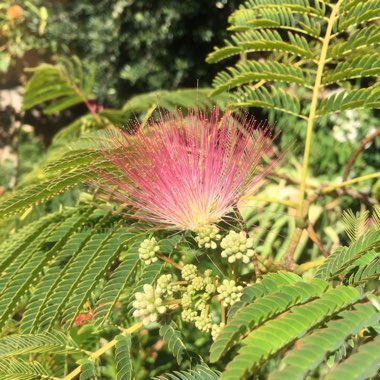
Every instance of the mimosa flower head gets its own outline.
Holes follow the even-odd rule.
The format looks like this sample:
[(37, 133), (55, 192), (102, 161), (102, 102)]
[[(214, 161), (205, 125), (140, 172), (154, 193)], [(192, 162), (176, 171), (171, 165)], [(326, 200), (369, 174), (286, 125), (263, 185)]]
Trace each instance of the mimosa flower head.
[(228, 112), (222, 113), (218, 108), (214, 108), (209, 117), (199, 110), (190, 111), (185, 118), (180, 111), (162, 116), (159, 121), (150, 121), (143, 127), (137, 123), (124, 130), (109, 131), (107, 145), (100, 152), (111, 168), (99, 170), (99, 179), (96, 183), (104, 193), (133, 210), (129, 215), (168, 229), (196, 231), (203, 227), (219, 222), (232, 212), (241, 196), (249, 193), (278, 160), (274, 160), (266, 167), (262, 167), (262, 157), (271, 151), (273, 139), (268, 128), (257, 128), (254, 119), (246, 116), (239, 119), (233, 119)]

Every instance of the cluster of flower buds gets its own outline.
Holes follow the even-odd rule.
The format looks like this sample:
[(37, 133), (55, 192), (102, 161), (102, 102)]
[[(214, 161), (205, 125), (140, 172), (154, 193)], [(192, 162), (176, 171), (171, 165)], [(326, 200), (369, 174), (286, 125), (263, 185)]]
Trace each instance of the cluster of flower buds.
[(219, 300), (223, 307), (230, 307), (241, 298), (243, 287), (236, 284), (235, 280), (224, 279), (222, 283), (218, 286), (218, 282), (217, 277), (213, 276), (212, 270), (208, 269), (203, 273), (198, 272), (197, 267), (192, 264), (188, 264), (182, 267), (180, 281), (173, 281), (173, 274), (164, 274), (159, 277), (154, 285), (144, 284), (142, 292), (137, 292), (133, 304), (134, 310), (134, 317), (141, 319), (143, 324), (147, 325), (158, 320), (159, 316), (167, 311), (169, 303), (175, 303), (179, 304), (178, 295), (180, 294), (182, 310), (182, 317), (183, 321), (193, 323), (197, 329), (203, 332), (211, 332), (214, 341), (224, 326), (224, 323), (214, 324), (211, 311), (213, 298)]
[(163, 305), (162, 292), (161, 288), (157, 287), (155, 288), (149, 284), (145, 284), (143, 287), (143, 292), (137, 292), (135, 295), (135, 301), (133, 302), (133, 306), (135, 309), (133, 316), (137, 318), (141, 319), (143, 324), (147, 325), (152, 322), (156, 322), (159, 315), (165, 313), (167, 309), (165, 305)]
[(224, 307), (232, 306), (235, 302), (239, 301), (242, 295), (243, 287), (241, 286), (237, 286), (235, 281), (231, 280), (225, 279), (222, 284), (218, 286), (217, 291), (219, 294), (219, 298), (222, 303)]
[(181, 274), (183, 279), (189, 282), (182, 296), (182, 319), (187, 322), (193, 322), (200, 331), (207, 332), (211, 330), (212, 322), (211, 316), (209, 312), (209, 304), (216, 291), (216, 287), (213, 279), (211, 270), (206, 270), (203, 275), (198, 274), (196, 267), (192, 264), (188, 264), (183, 267)]
[(186, 281), (191, 281), (196, 277), (198, 276), (197, 272), (197, 268), (195, 265), (191, 264), (187, 264), (182, 268), (181, 273), (182, 278)]
[(157, 288), (161, 289), (162, 293), (166, 295), (171, 296), (173, 295), (174, 288), (172, 284), (171, 285), (172, 279), (172, 275), (170, 274), (164, 274), (166, 275), (161, 275), (157, 280)]
[(160, 248), (158, 243), (155, 238), (150, 238), (152, 239), (146, 239), (141, 243), (139, 248), (138, 250), (140, 259), (143, 260), (146, 265), (150, 265), (152, 263), (157, 261), (158, 259), (156, 255)]
[(173, 291), (171, 283), (172, 278), (171, 274), (159, 276), (155, 287), (149, 284), (145, 284), (143, 287), (143, 292), (137, 292), (135, 295), (135, 301), (133, 302), (133, 306), (135, 309), (133, 316), (137, 318), (141, 319), (143, 324), (147, 325), (152, 322), (157, 322), (158, 316), (166, 312), (168, 310), (164, 304), (163, 298), (172, 295)]
[(238, 233), (234, 231), (228, 232), (228, 234), (221, 242), (221, 246), (223, 250), (221, 254), (222, 257), (227, 259), (229, 263), (233, 263), (238, 260), (240, 260), (244, 263), (249, 263), (254, 255), (253, 246), (254, 242), (253, 238), (249, 238), (246, 233), (242, 231)]
[(207, 224), (209, 225), (205, 225), (201, 226), (193, 231), (197, 234), (196, 235), (195, 239), (201, 249), (203, 247), (211, 249), (216, 249), (217, 247), (216, 241), (219, 241), (221, 238), (218, 227), (215, 225)]
[(210, 314), (208, 309), (205, 308), (201, 310), (200, 314), (195, 320), (195, 327), (201, 331), (204, 332), (208, 332), (211, 330), (212, 324), (212, 318)]
[(225, 326), (225, 323), (221, 322), (220, 324), (213, 324), (211, 328), (211, 335), (213, 340), (215, 341), (218, 336), (222, 330)]

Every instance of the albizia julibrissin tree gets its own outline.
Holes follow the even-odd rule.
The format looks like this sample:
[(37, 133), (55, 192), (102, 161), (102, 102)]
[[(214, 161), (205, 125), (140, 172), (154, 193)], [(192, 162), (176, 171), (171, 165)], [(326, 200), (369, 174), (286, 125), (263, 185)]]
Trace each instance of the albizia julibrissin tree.
[[(240, 299), (244, 287), (248, 285), (248, 281), (240, 281), (239, 275), (255, 269), (254, 239), (244, 231), (234, 231), (240, 229), (234, 221), (239, 220), (237, 205), (240, 198), (252, 192), (257, 184), (278, 162), (280, 157), (270, 158), (265, 166), (262, 158), (272, 154), (273, 136), (267, 126), (257, 125), (253, 117), (244, 116), (235, 118), (227, 111), (223, 113), (215, 107), (209, 116), (198, 109), (189, 111), (185, 117), (180, 111), (164, 115), (157, 121), (151, 120), (144, 126), (136, 122), (121, 130), (109, 130), (102, 148), (99, 152), (106, 163), (96, 170), (99, 176), (91, 182), (96, 185), (104, 196), (121, 204), (126, 215), (154, 225), (157, 229), (194, 233), (193, 239), (214, 265), (215, 271), (208, 269), (202, 273), (201, 268), (192, 264), (183, 265), (182, 260), (175, 262), (160, 253), (160, 245), (155, 237), (146, 238), (139, 247), (140, 258), (145, 265), (150, 265), (160, 258), (181, 271), (177, 276), (172, 273), (160, 276), (154, 284), (145, 284), (141, 292), (135, 293), (134, 316), (141, 319), (146, 326), (168, 310), (168, 305), (182, 305), (182, 321), (194, 323), (200, 331), (212, 333), (214, 339), (225, 324), (225, 311)], [(212, 316), (211, 308), (216, 301), (221, 311), (216, 321)], [(221, 221), (231, 226), (231, 232), (219, 227)]]

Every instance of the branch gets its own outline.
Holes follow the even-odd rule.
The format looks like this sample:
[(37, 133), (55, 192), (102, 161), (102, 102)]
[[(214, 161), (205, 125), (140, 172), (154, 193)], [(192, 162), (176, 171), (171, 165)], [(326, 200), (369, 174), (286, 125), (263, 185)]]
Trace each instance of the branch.
[(332, 6), (331, 14), (328, 21), (319, 59), (315, 81), (313, 88), (312, 98), (309, 115), (307, 119), (307, 126), (305, 146), (301, 178), (298, 209), (297, 210), (297, 216), (300, 217), (304, 214), (304, 205), (306, 189), (306, 180), (310, 155), (310, 151), (313, 131), (316, 115), (318, 103), (318, 99), (321, 88), (323, 72), (325, 67), (328, 49), (334, 25), (338, 16), (339, 8), (343, 2), (343, 0), (338, 0), (338, 2)]
[(372, 141), (378, 136), (380, 135), (380, 128), (378, 128), (371, 134), (362, 139), (359, 145), (355, 151), (353, 153), (346, 165), (343, 172), (342, 178), (343, 182), (347, 180), (353, 165), (359, 155), (365, 147), (366, 145)]
[(329, 186), (323, 187), (320, 191), (321, 194), (327, 194), (334, 191), (334, 190), (345, 187), (349, 185), (361, 182), (367, 180), (380, 177), (380, 172), (376, 172), (376, 173), (369, 174), (364, 176), (357, 177), (350, 180), (344, 181), (340, 183), (331, 185)]
[(314, 228), (310, 222), (307, 228), (307, 231), (310, 238), (317, 246), (320, 251), (325, 258), (329, 256), (329, 255), (327, 251), (324, 247), (318, 236), (315, 231)]
[(176, 268), (180, 270), (180, 271), (182, 270), (182, 266), (174, 262), (174, 261), (167, 257), (163, 255), (157, 255), (158, 258), (162, 260)]
[(242, 201), (257, 201), (262, 202), (279, 204), (287, 206), (292, 208), (296, 208), (297, 206), (297, 202), (294, 202), (290, 200), (286, 200), (273, 198), (270, 198), (262, 196), (244, 196), (239, 200)]
[(296, 269), (295, 267), (294, 273), (301, 275), (307, 271), (311, 269), (319, 266), (322, 265), (325, 260), (325, 258), (321, 258), (314, 261), (312, 261), (299, 265)]

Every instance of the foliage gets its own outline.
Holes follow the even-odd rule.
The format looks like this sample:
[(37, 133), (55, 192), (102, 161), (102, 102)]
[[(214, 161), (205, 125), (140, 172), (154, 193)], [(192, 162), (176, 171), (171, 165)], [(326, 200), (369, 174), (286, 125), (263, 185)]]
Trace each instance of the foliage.
[[(307, 148), (313, 164), (311, 168), (314, 173), (335, 174), (350, 156), (352, 135), (363, 138), (377, 127), (374, 123), (360, 124), (361, 130), (355, 120), (361, 114), (371, 115), (370, 108), (379, 108), (379, 88), (377, 80), (379, 71), (378, 1), (361, 2), (353, 1), (279, 1), (265, 0), (261, 1), (246, 1), (229, 17), (231, 38), (225, 41), (225, 46), (217, 49), (208, 55), (207, 61), (212, 63), (239, 58), (236, 63), (218, 73), (213, 82), (214, 88), (211, 95), (227, 91), (232, 94), (234, 107), (250, 107), (261, 108), (270, 113), (270, 120), (283, 129), (283, 139), (288, 142), (297, 139), (301, 144), (305, 139), (308, 146), (312, 130), (316, 134), (315, 138), (326, 148), (321, 150), (312, 146)], [(341, 145), (339, 150), (334, 149), (335, 144)], [(340, 112), (339, 120), (334, 116)], [(368, 111), (358, 113), (358, 109)], [(335, 167), (333, 162), (340, 162)], [(371, 154), (376, 154), (375, 148)]]
[(45, 6), (38, 7), (31, 1), (26, 1), (21, 6), (11, 1), (5, 0), (0, 6), (1, 13), (0, 20), (0, 27), (1, 31), (0, 38), (0, 72), (6, 73), (12, 64), (14, 59), (22, 57), (25, 53), (38, 46), (47, 45), (44, 36), (48, 14)]
[[(378, 9), (378, 3), (370, 0), (365, 7), (361, 2), (351, 1), (339, 1), (335, 3), (300, 1), (293, 4), (285, 0), (278, 2), (267, 0), (246, 2), (230, 17), (231, 29), (234, 34), (227, 46), (217, 50), (209, 55), (208, 62), (216, 62), (231, 56), (239, 55), (243, 57), (236, 65), (218, 74), (214, 81), (214, 93), (237, 88), (235, 106), (254, 106), (275, 109), (280, 112), (291, 113), (301, 118), (306, 118), (309, 112), (315, 112), (306, 108), (308, 101), (300, 102), (295, 95), (285, 91), (280, 83), (285, 83), (293, 88), (301, 86), (309, 92), (314, 91), (314, 97), (320, 99), (317, 111), (312, 120), (321, 118), (327, 114), (360, 107), (365, 108), (378, 107), (378, 86), (374, 80), (361, 89), (351, 85), (349, 81), (358, 78), (372, 77), (376, 79), (379, 67), (376, 13)], [(249, 60), (249, 54), (258, 51), (267, 51), (271, 53), (262, 61)], [(347, 28), (350, 28), (349, 37), (345, 37)], [(330, 86), (334, 86), (335, 91), (331, 92)], [(336, 91), (337, 86), (344, 91)], [(306, 92), (303, 99), (309, 98)], [(264, 81), (267, 87), (259, 81)]]
[(74, 57), (73, 61), (65, 60), (59, 65), (55, 66), (51, 65), (43, 64), (31, 70), (33, 74), (25, 89), (25, 94), (23, 100), (23, 107), (27, 110), (34, 106), (50, 100), (55, 99), (53, 104), (44, 108), (44, 113), (49, 114), (56, 113), (79, 103), (86, 102), (92, 91), (94, 83), (94, 71), (92, 67), (87, 75), (84, 75), (82, 65), (78, 58)]
[[(364, 130), (362, 124), (375, 122), (375, 114), (366, 112), (379, 104), (378, 1), (248, 0), (230, 18), (232, 41), (209, 55), (209, 62), (240, 56), (240, 62), (216, 75), (213, 91), (208, 87), (167, 90), (214, 69), (196, 67), (185, 58), (175, 61), (164, 76), (160, 74), (176, 47), (163, 39), (178, 25), (178, 38), (184, 38), (187, 26), (176, 12), (190, 16), (198, 12), (200, 4), (155, 4), (150, 7), (127, 1), (113, 2), (111, 8), (101, 1), (97, 10), (86, 1), (71, 10), (63, 2), (58, 8), (66, 15), (60, 27), (64, 28), (71, 14), (74, 29), (81, 13), (86, 14), (84, 30), (95, 29), (87, 49), (97, 45), (99, 49), (33, 68), (24, 92), (24, 110), (37, 107), (54, 116), (81, 104), (88, 111), (57, 133), (39, 164), (20, 177), (14, 190), (1, 195), (0, 292), (0, 377), (6, 379), (227, 379), (267, 378), (272, 379), (365, 379), (378, 377), (380, 357), (380, 308), (379, 289), (380, 267), (380, 209), (361, 181), (377, 179), (375, 156), (361, 154), (369, 144), (376, 146), (377, 130)], [(205, 165), (201, 166), (198, 181), (176, 172), (176, 160), (189, 160), (195, 168), (208, 155), (203, 150), (195, 151), (187, 144), (198, 141), (199, 134), (188, 135), (189, 109), (198, 107), (207, 112), (215, 106), (225, 109), (238, 132), (235, 139), (216, 151), (226, 159), (233, 144), (251, 136), (240, 110), (245, 107), (263, 108), (284, 125), (297, 118), (303, 127), (297, 136), (305, 142), (304, 161), (289, 147), (286, 162), (264, 180), (257, 181), (254, 191), (239, 198), (228, 193), (227, 183), (220, 184), (218, 195), (231, 195), (232, 202), (224, 217), (213, 224), (170, 230), (143, 221), (142, 207), (133, 210), (128, 202), (113, 203), (115, 193), (126, 190), (119, 168), (134, 163), (127, 150), (120, 152), (121, 146), (110, 146), (109, 137), (126, 125), (147, 130), (146, 139), (160, 135), (152, 132), (150, 120), (157, 120), (161, 114), (181, 108), (184, 118), (172, 128), (183, 132), (184, 140), (168, 141), (179, 145), (173, 161), (172, 181), (189, 180), (186, 191), (195, 191), (195, 185), (212, 187), (202, 176)], [(103, 60), (96, 75), (92, 63), (107, 50), (111, 61), (121, 58), (109, 41), (130, 22), (132, 30), (142, 26), (136, 35), (122, 35), (118, 44), (131, 48), (131, 67), (113, 66), (117, 76), (98, 78), (110, 61)], [(328, 164), (336, 140), (331, 139), (330, 132), (352, 139), (343, 153), (353, 162), (336, 162), (330, 172), (310, 152), (313, 143)], [(129, 82), (126, 93), (152, 87), (156, 90), (113, 102), (124, 105), (118, 109), (105, 108), (94, 99), (112, 98), (121, 75)], [(288, 126), (280, 143), (272, 145), (256, 170), (265, 170), (283, 154), (285, 140), (297, 134)], [(154, 202), (170, 198), (174, 188), (164, 181), (151, 196)], [(195, 197), (191, 206), (178, 202), (176, 207), (194, 217), (199, 199)], [(143, 164), (130, 168), (149, 184), (153, 182)], [(209, 28), (219, 20), (210, 13), (206, 29), (196, 30), (206, 42)], [(223, 129), (214, 112), (216, 131), (212, 137), (221, 145)], [(143, 145), (126, 145), (141, 158), (149, 153)], [(150, 55), (138, 54), (145, 33)], [(136, 140), (136, 129), (126, 127), (125, 139)], [(351, 137), (345, 118), (361, 130)], [(155, 144), (168, 155), (171, 144)], [(346, 173), (338, 184), (330, 174)], [(112, 32), (95, 41), (107, 27)], [(168, 163), (163, 154), (156, 167)], [(347, 204), (355, 209), (339, 213)], [(70, 33), (61, 38), (73, 41)], [(218, 204), (214, 201), (207, 217)], [(62, 29), (58, 28), (47, 31), (53, 34)], [(152, 68), (160, 58), (160, 68)], [(363, 163), (371, 164), (362, 172)], [(204, 7), (214, 9), (214, 2)], [(193, 54), (185, 45), (186, 54)], [(173, 67), (180, 71), (173, 76)]]
[(37, 7), (44, 6), (49, 16), (45, 32), (45, 37), (51, 51), (60, 55), (71, 54), (77, 55), (86, 67), (96, 62), (97, 67), (94, 94), (97, 101), (108, 106), (121, 106), (122, 100), (137, 94), (161, 89), (168, 90), (187, 87), (196, 87), (198, 79), (201, 88), (207, 86), (211, 77), (216, 73), (216, 68), (204, 64), (204, 57), (211, 48), (215, 41), (221, 42), (226, 35), (225, 20), (229, 13), (237, 7), (238, 1), (198, 3), (190, 1), (179, 3), (175, 1), (159, 1), (152, 3), (122, 0), (106, 1), (98, 1), (96, 8), (90, 0), (73, 3), (63, 1), (53, 2), (45, 2), (41, 0), (29, 1)]

